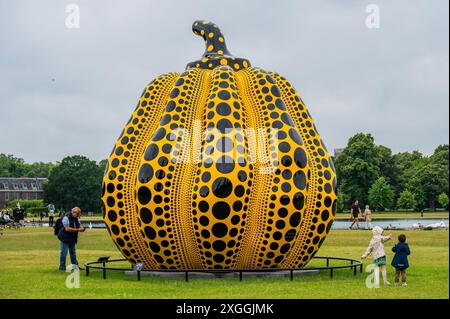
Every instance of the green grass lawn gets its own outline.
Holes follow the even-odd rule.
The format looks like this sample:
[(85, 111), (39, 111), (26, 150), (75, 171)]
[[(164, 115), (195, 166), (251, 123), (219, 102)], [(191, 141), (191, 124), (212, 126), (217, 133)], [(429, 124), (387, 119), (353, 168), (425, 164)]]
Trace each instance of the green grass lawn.
[[(4, 230), (0, 238), (0, 298), (192, 298), (449, 298), (449, 242), (448, 231), (402, 231), (406, 234), (412, 251), (408, 273), (408, 287), (383, 286), (378, 289), (370, 289), (365, 286), (366, 273), (359, 274), (355, 277), (350, 269), (335, 270), (333, 279), (329, 279), (329, 272), (325, 271), (318, 274), (296, 276), (292, 282), (287, 278), (246, 278), (240, 283), (238, 278), (216, 279), (190, 279), (188, 283), (181, 279), (144, 276), (139, 283), (134, 276), (129, 276), (121, 272), (108, 272), (106, 281), (102, 279), (101, 271), (93, 270), (88, 278), (82, 271), (79, 289), (69, 289), (65, 287), (66, 273), (57, 271), (59, 242), (49, 228), (29, 228), (18, 230)], [(358, 259), (365, 250), (371, 236), (371, 231), (332, 230), (318, 255), (342, 256)], [(79, 262), (84, 264), (101, 256), (121, 257), (106, 231), (102, 229), (92, 229), (81, 235), (77, 250)], [(388, 262), (393, 258), (390, 249), (394, 242), (388, 242), (386, 247)], [(393, 269), (388, 265), (388, 275), (393, 283)], [(316, 260), (309, 265), (320, 265)], [(400, 231), (394, 231), (393, 236), (399, 235)], [(372, 259), (365, 261), (366, 266)]]

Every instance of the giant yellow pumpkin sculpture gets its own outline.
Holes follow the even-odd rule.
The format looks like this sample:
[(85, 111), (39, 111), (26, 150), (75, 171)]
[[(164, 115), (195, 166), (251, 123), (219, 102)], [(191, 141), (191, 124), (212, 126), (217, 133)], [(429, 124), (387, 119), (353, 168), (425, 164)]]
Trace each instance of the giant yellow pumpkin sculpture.
[(279, 74), (250, 66), (249, 60), (233, 57), (227, 49), (223, 35), (215, 24), (205, 21), (196, 21), (193, 26), (194, 33), (202, 36), (206, 44), (206, 50), (201, 60), (189, 63), (184, 73), (169, 73), (159, 76), (146, 87), (136, 108), (118, 140), (108, 161), (103, 188), (104, 220), (113, 240), (124, 256), (132, 263), (142, 262), (145, 269), (173, 269), (298, 268), (304, 266), (319, 249), (332, 225), (336, 198), (336, 179), (332, 161), (304, 104), (289, 82)]

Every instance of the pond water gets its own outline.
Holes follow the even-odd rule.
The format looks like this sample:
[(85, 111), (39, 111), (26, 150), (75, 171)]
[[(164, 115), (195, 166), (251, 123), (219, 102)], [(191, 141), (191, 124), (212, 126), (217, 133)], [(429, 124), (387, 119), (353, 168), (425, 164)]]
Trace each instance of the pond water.
[[(448, 218), (442, 218), (438, 219), (432, 218), (418, 218), (416, 219), (380, 219), (372, 220), (372, 226), (378, 226), (384, 229), (409, 229), (420, 228), (420, 226), (425, 227), (429, 225), (441, 223), (448, 229), (449, 222)], [(332, 229), (347, 229), (351, 225), (351, 221), (347, 220), (335, 220), (332, 226)], [(365, 221), (361, 220), (359, 224), (360, 229), (365, 229)], [(352, 228), (356, 229), (355, 224)]]
[[(449, 222), (448, 218), (418, 218), (416, 219), (377, 219), (372, 221), (372, 226), (379, 226), (385, 229), (409, 229), (420, 228), (420, 226), (425, 227), (429, 225), (440, 223), (444, 225), (447, 229), (449, 226)], [(105, 223), (101, 220), (95, 220), (91, 221), (81, 221), (85, 228), (105, 228)], [(335, 220), (332, 226), (332, 229), (347, 229), (352, 223), (348, 220)], [(48, 223), (44, 223), (34, 222), (31, 221), (26, 223), (27, 226), (36, 227), (49, 227)], [(365, 221), (360, 221), (359, 225), (360, 229), (365, 229)]]

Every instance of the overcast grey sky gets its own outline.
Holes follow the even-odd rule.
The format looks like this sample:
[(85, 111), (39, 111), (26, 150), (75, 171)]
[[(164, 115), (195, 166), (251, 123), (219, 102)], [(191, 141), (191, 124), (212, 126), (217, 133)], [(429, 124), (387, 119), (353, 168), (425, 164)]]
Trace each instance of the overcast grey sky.
[[(28, 161), (60, 161), (65, 155), (82, 154), (98, 161), (107, 157), (146, 84), (160, 74), (171, 71), (182, 71), (187, 63), (200, 57), (204, 50), (203, 41), (192, 34), (191, 27), (193, 20), (206, 19), (218, 24), (225, 36), (229, 49), (234, 55), (248, 58), (252, 65), (279, 72), (292, 82), (306, 103), (329, 150), (345, 146), (349, 137), (358, 132), (373, 133), (376, 143), (390, 147), (394, 152), (416, 150), (430, 154), (438, 144), (449, 142), (449, 83), (448, 0), (422, 1), (360, 1), (237, 1), (78, 1), (6, 1), (0, 3), (0, 153), (14, 154)], [(66, 6), (71, 3), (78, 4), (80, 11), (80, 29), (68, 29), (65, 24)], [(366, 5), (376, 3), (380, 9), (380, 29), (366, 28)]]

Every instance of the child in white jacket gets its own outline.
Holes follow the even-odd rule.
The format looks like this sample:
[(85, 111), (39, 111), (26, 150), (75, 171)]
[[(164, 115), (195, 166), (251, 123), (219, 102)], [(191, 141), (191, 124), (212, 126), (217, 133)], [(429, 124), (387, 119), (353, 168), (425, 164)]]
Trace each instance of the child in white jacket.
[(392, 238), (392, 235), (382, 236), (383, 230), (380, 226), (375, 226), (372, 230), (373, 236), (367, 249), (363, 256), (360, 258), (364, 259), (368, 257), (372, 252), (374, 261), (375, 267), (376, 282), (379, 282), (379, 271), (381, 270), (383, 281), (385, 285), (391, 284), (387, 281), (386, 264), (386, 257), (384, 247), (384, 243)]

